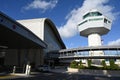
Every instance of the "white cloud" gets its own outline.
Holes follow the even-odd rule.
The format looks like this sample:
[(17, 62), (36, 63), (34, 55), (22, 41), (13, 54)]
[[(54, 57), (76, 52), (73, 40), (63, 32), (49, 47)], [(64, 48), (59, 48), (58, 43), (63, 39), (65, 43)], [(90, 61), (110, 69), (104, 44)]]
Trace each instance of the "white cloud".
[(108, 45), (120, 45), (120, 39), (116, 39), (118, 40), (108, 42)]
[(23, 8), (26, 10), (35, 9), (40, 9), (44, 11), (48, 9), (51, 9), (55, 7), (58, 1), (59, 0), (52, 0), (48, 2), (44, 0), (35, 0)]
[(98, 9), (99, 10), (108, 17), (112, 19), (113, 20), (115, 20), (116, 13), (114, 13), (112, 12), (114, 8), (115, 7), (113, 7), (109, 5), (106, 4), (110, 1), (108, 0), (85, 0), (82, 5), (81, 7), (73, 9), (66, 17), (67, 21), (65, 25), (64, 25), (59, 28), (58, 28), (60, 35), (64, 38), (68, 38), (73, 36), (77, 34), (78, 33), (77, 28), (77, 26), (82, 19), (82, 15), (86, 12), (92, 9)]

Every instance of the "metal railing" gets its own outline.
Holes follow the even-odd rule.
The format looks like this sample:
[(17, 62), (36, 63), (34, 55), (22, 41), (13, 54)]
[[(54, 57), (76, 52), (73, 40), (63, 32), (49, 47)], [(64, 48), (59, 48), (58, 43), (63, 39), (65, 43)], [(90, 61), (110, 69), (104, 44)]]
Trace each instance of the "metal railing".
[[(62, 59), (66, 58), (64, 59), (73, 59), (71, 58), (75, 59), (74, 58), (78, 59), (82, 59), (83, 57), (83, 59), (88, 58), (86, 59), (92, 58), (90, 59), (94, 58), (92, 59), (96, 58), (94, 59), (105, 58), (111, 58), (115, 59), (113, 58), (119, 59), (120, 57), (120, 46), (99, 46), (95, 47), (91, 46), (92, 47), (83, 47), (68, 49), (63, 49), (56, 52), (56, 54), (52, 54), (53, 52), (47, 56), (51, 58), (49, 59), (57, 58)], [(99, 51), (97, 52), (102, 51), (103, 53), (103, 55), (95, 55), (93, 56), (89, 54), (91, 50), (92, 52), (97, 51)]]

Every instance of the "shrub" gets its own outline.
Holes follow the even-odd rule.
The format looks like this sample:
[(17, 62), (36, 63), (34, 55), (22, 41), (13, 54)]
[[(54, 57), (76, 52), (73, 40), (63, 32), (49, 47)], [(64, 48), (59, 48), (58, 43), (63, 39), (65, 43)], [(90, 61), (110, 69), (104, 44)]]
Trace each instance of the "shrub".
[(102, 60), (102, 63), (101, 63), (103, 67), (103, 69), (107, 69), (107, 64), (106, 66), (105, 60)]
[(82, 65), (82, 61), (80, 61), (78, 65), (78, 69), (84, 69), (86, 67)]
[(105, 60), (103, 60), (101, 64), (104, 66), (102, 67), (92, 66), (91, 63), (92, 65), (92, 61), (91, 60), (87, 60), (88, 66), (89, 67), (85, 67), (83, 64), (82, 66), (82, 61), (79, 62), (79, 63), (75, 61), (72, 61), (70, 65), (71, 68), (86, 69), (95, 69), (102, 70), (100, 69), (113, 70), (120, 70), (120, 67), (116, 64), (115, 63), (113, 59), (110, 59), (110, 63), (109, 61), (110, 65), (111, 66), (107, 66), (105, 62)]
[(71, 68), (78, 68), (78, 62), (74, 61), (72, 61), (70, 65)]
[(119, 66), (116, 64), (114, 66), (115, 70), (120, 70)]
[(110, 68), (113, 69), (114, 69), (114, 66), (115, 64), (113, 59), (110, 59)]
[(91, 60), (87, 60), (88, 66), (89, 67), (91, 67), (92, 61)]
[(110, 69), (113, 70), (118, 70), (119, 68), (120, 67), (116, 64), (115, 63), (113, 59), (110, 59)]

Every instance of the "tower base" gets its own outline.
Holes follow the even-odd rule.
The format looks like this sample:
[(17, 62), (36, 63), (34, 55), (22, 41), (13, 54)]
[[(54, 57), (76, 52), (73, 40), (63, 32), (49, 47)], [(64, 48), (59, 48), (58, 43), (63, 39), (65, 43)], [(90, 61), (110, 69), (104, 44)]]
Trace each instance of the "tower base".
[(101, 64), (103, 59), (92, 59), (92, 64), (95, 65), (103, 65)]
[[(88, 36), (88, 42), (90, 47), (95, 47), (103, 45), (102, 44), (101, 40), (101, 36), (97, 33), (93, 33), (89, 35)], [(100, 50), (98, 51), (89, 51), (89, 56), (104, 56), (104, 52)], [(99, 65), (101, 65), (101, 63), (103, 59), (92, 59), (92, 64)]]
[[(89, 51), (89, 56), (104, 56), (104, 52), (102, 51)], [(103, 60), (105, 59), (92, 59), (92, 64), (99, 65), (101, 65), (102, 61)]]

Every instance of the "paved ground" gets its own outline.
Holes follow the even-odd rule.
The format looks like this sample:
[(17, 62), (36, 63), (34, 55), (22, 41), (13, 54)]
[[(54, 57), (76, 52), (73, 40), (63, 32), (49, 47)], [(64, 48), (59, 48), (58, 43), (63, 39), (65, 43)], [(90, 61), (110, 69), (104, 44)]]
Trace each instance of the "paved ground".
[(45, 73), (41, 72), (40, 73), (32, 72), (32, 74), (28, 76), (23, 74), (14, 74), (16, 75), (12, 74), (10, 75), (0, 76), (0, 78), (2, 80), (120, 80), (120, 76), (115, 77), (111, 76), (101, 76), (97, 75), (99, 76), (91, 75), (83, 75), (76, 73), (69, 73), (65, 71), (67, 70), (59, 69), (55, 69), (53, 70), (51, 71), (53, 72), (43, 72)]
[(120, 77), (112, 77), (102, 76), (98, 76), (84, 75), (77, 74), (63, 73), (38, 73), (40, 74), (29, 76), (23, 77), (22, 75), (21, 77), (19, 76), (20, 77), (16, 76), (18, 77), (11, 75), (13, 76), (5, 76), (8, 78), (4, 79), (0, 79), (3, 80), (120, 80)]

